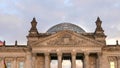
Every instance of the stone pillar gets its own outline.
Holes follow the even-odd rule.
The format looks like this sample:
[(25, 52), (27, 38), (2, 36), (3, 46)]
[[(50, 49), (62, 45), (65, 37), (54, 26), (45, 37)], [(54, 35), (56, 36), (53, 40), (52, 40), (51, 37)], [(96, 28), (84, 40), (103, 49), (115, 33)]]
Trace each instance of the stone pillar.
[(98, 59), (98, 63), (97, 61), (98, 65), (97, 68), (101, 68), (101, 62), (102, 58), (101, 60), (102, 56), (102, 53), (97, 53)]
[(1, 68), (4, 68), (4, 58), (2, 57), (0, 57), (0, 64)]
[(73, 52), (72, 55), (72, 68), (76, 68), (76, 53)]
[(118, 68), (120, 68), (120, 56), (118, 56), (118, 64), (117, 62)]
[(110, 64), (108, 58), (109, 60), (108, 55), (107, 57), (104, 53), (102, 56), (101, 64), (102, 62), (101, 68), (110, 68)]
[(57, 53), (58, 57), (58, 68), (62, 68), (62, 53)]
[(84, 59), (84, 68), (89, 68), (89, 53), (84, 53), (85, 58)]
[(32, 55), (32, 68), (36, 68), (36, 64), (35, 66), (36, 62), (36, 54), (34, 52)]
[(17, 68), (17, 57), (14, 58), (13, 67), (16, 68)]
[(45, 54), (45, 68), (50, 68), (50, 57), (49, 53), (45, 53), (44, 56)]
[(32, 68), (32, 56), (30, 52), (27, 52), (26, 55), (26, 68)]

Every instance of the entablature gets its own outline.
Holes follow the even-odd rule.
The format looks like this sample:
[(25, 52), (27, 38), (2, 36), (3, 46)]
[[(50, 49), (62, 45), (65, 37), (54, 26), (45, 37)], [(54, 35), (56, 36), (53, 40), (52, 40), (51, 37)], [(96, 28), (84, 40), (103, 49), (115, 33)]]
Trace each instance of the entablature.
[(81, 53), (82, 52), (87, 52), (85, 51), (90, 52), (101, 52), (101, 48), (99, 47), (91, 48), (93, 47), (59, 47), (61, 46), (57, 47), (49, 47), (45, 46), (47, 47), (43, 47), (37, 48), (39, 47), (33, 47), (32, 50), (33, 53), (38, 53), (42, 52), (42, 53), (46, 52), (50, 52), (55, 53), (59, 50), (61, 52), (68, 52), (68, 53), (73, 51), (74, 50), (77, 52)]
[(102, 49), (103, 51), (110, 52), (120, 52), (120, 45), (106, 45), (108, 46), (104, 46)]

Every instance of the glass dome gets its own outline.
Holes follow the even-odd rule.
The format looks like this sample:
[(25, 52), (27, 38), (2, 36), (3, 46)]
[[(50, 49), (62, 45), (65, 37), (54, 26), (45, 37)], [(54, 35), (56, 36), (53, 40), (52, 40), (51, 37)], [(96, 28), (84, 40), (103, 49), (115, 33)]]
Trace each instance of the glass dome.
[(54, 26), (49, 29), (48, 29), (47, 33), (54, 33), (64, 30), (68, 30), (73, 31), (79, 33), (85, 33), (85, 31), (80, 27), (74, 24), (68, 23), (62, 23), (58, 24)]

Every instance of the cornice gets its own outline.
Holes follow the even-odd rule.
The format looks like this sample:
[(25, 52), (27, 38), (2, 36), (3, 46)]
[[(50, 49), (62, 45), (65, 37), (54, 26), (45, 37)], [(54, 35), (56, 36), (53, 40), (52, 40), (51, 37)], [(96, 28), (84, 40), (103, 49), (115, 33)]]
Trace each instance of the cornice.
[(106, 46), (101, 49), (104, 51), (110, 51), (111, 52), (120, 51), (120, 46), (116, 46), (115, 44), (114, 46), (108, 45), (110, 46)]
[(29, 50), (29, 48), (23, 47), (0, 47), (0, 52), (25, 52)]

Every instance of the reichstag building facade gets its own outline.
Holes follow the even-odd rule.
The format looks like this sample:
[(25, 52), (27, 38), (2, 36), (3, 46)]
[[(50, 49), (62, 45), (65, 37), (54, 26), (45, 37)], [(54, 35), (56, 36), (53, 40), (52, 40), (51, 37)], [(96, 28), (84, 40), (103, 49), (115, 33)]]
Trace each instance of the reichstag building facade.
[[(70, 67), (73, 68), (120, 68), (120, 46), (117, 40), (115, 45), (106, 45), (106, 36), (104, 33), (104, 31), (101, 25), (102, 23), (102, 22), (99, 17), (98, 17), (96, 21), (95, 20), (96, 27), (95, 31), (94, 31), (90, 33), (87, 32), (80, 27), (74, 24), (70, 23), (66, 23), (66, 22), (58, 24), (54, 26), (49, 29), (44, 33), (39, 33), (36, 27), (38, 25), (34, 17), (31, 23), (31, 30), (30, 28), (29, 33), (27, 36), (28, 42), (27, 40), (27, 45), (18, 45), (16, 40), (15, 45), (11, 46), (5, 44), (5, 40), (2, 47), (1, 45), (0, 48), (0, 68), (4, 68), (5, 66), (8, 68), (51, 68), (51, 61), (53, 60), (57, 60), (57, 67), (55, 68), (62, 68), (63, 62), (63, 60), (70, 60)], [(79, 64), (75, 64), (77, 60), (81, 60), (82, 64), (81, 67), (78, 67)]]

